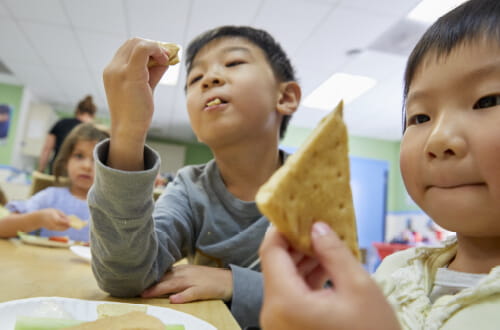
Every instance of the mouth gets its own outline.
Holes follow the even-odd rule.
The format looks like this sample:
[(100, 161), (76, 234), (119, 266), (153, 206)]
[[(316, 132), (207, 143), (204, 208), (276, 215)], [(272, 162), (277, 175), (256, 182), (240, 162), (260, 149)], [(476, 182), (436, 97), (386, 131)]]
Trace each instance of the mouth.
[(227, 101), (219, 97), (216, 97), (208, 99), (206, 104), (205, 105), (205, 109), (227, 103)]
[(85, 175), (81, 174), (83, 175), (78, 175), (78, 178), (85, 180), (91, 180), (92, 178), (93, 177), (89, 175)]
[(484, 186), (484, 183), (463, 183), (465, 184), (446, 185), (436, 185), (428, 186), (427, 189), (436, 188), (446, 190), (457, 189), (461, 188), (476, 187)]

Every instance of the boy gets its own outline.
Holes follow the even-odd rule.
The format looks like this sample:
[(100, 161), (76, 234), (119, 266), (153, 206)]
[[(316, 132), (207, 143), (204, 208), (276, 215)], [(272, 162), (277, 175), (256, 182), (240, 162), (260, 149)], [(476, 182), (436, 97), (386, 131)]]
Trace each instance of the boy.
[[(187, 76), (186, 87), (187, 107), (193, 129), (198, 139), (211, 148), (215, 159), (206, 164), (183, 168), (154, 206), (151, 198), (155, 176), (159, 167), (159, 156), (144, 144), (153, 113), (153, 90), (166, 68), (162, 66), (146, 67), (150, 57), (160, 64), (168, 64), (168, 54), (155, 43), (136, 38), (128, 41), (119, 49), (104, 73), (104, 80), (111, 116), (111, 139), (96, 148), (96, 180), (89, 199), (93, 222), (91, 229), (92, 266), (100, 287), (113, 295), (153, 297), (169, 294), (171, 302), (180, 303), (203, 299), (222, 299), (230, 304), (232, 313), (242, 327), (257, 325), (262, 295), (262, 279), (259, 271), (258, 248), (269, 223), (259, 212), (254, 201), (256, 191), (284, 161), (284, 156), (277, 148), (290, 117), (298, 107), (301, 94), (292, 66), (281, 48), (267, 32), (247, 27), (225, 26), (208, 31), (190, 43), (186, 54)], [(172, 268), (173, 262), (187, 256), (191, 264)]]
[[(435, 222), (458, 235), (439, 247), (423, 247), (402, 251), (385, 258), (375, 275), (380, 290), (349, 253), (337, 236), (323, 223), (313, 225), (313, 242), (320, 268), (300, 276), (296, 269), (300, 267), (289, 254), (287, 242), (273, 229), (265, 238), (261, 252), (266, 291), (262, 316), (263, 328), (275, 330), (286, 329), (497, 329), (500, 321), (500, 91), (500, 2), (493, 0), (471, 0), (456, 8), (433, 24), (418, 43), (408, 59), (405, 77), (405, 130), (401, 143), (400, 162), (402, 176), (410, 196)], [(313, 279), (321, 276), (325, 269), (334, 284), (333, 289), (320, 290)]]

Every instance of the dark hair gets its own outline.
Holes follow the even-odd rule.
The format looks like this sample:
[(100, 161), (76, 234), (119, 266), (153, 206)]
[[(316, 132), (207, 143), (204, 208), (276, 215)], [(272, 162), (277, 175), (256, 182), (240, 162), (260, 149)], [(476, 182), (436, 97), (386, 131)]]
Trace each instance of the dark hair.
[[(186, 55), (186, 62), (187, 74), (191, 71), (192, 63), (195, 57), (202, 48), (212, 41), (220, 38), (235, 37), (239, 37), (244, 38), (251, 42), (263, 50), (276, 78), (281, 82), (296, 81), (295, 71), (288, 57), (278, 42), (266, 31), (247, 26), (222, 26), (207, 31), (203, 33), (190, 42), (187, 48)], [(284, 137), (291, 115), (285, 115), (280, 126), (280, 138)]]
[(53, 169), (53, 173), (57, 182), (59, 182), (59, 177), (67, 177), (67, 164), (76, 145), (79, 141), (94, 141), (98, 142), (104, 140), (110, 136), (109, 132), (104, 128), (99, 127), (92, 123), (83, 123), (76, 126), (71, 131), (65, 139), (54, 162)]
[(97, 110), (97, 106), (93, 103), (93, 99), (91, 95), (88, 95), (83, 99), (79, 102), (75, 110), (75, 115), (81, 114), (85, 114), (86, 113), (92, 116), (94, 116)]
[(471, 41), (483, 39), (495, 42), (500, 46), (500, 1), (496, 0), (471, 0), (464, 3), (448, 13), (439, 18), (424, 34), (414, 48), (408, 59), (404, 79), (404, 87), (403, 126), (403, 131), (405, 128), (405, 114), (406, 102), (411, 83), (417, 70), (425, 57), (432, 53), (436, 60), (445, 57), (458, 46)]
[(8, 201), (6, 196), (2, 189), (1, 188), (0, 186), (0, 206), (4, 206), (6, 205)]

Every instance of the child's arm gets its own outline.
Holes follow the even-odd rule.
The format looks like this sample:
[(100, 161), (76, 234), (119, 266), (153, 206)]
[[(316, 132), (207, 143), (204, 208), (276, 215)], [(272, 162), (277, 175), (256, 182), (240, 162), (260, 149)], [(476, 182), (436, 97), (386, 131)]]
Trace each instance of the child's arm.
[(176, 180), (168, 185), (165, 192), (158, 200), (154, 209), (153, 194), (154, 181), (160, 165), (159, 155), (147, 146), (144, 150), (146, 170), (138, 172), (117, 171), (104, 165), (103, 160), (106, 154), (107, 142), (96, 147), (96, 174), (94, 184), (88, 195), (88, 202), (93, 224), (90, 228), (93, 270), (100, 288), (114, 296), (136, 296), (161, 279), (167, 270), (178, 260), (187, 255), (189, 247), (194, 240), (196, 221), (192, 219), (188, 198), (183, 185)]
[[(124, 43), (116, 53), (109, 65), (104, 69), (103, 78), (111, 120), (111, 137), (107, 165), (113, 168), (130, 171), (144, 170), (144, 158), (143, 153), (146, 135), (152, 119), (154, 109), (153, 100), (153, 91), (159, 81), (166, 70), (169, 62), (168, 53), (155, 42), (137, 38), (133, 38)], [(148, 62), (152, 57), (159, 65), (148, 68)]]
[[(291, 330), (296, 329), (400, 329), (399, 325), (395, 314), (378, 287), (347, 248), (327, 225), (314, 224), (312, 239), (317, 261), (322, 267), (309, 269), (295, 259), (286, 240), (272, 227), (267, 234), (261, 248), (260, 252), (264, 278), (264, 301), (261, 317), (263, 328), (276, 330), (285, 329)], [(326, 272), (333, 283), (333, 288), (318, 288), (316, 279)]]
[(17, 236), (17, 231), (30, 232), (42, 228), (53, 230), (63, 231), (69, 229), (69, 219), (62, 211), (49, 208), (41, 210), (22, 214), (18, 213), (13, 213), (1, 219), (0, 220), (0, 237), (5, 238)]

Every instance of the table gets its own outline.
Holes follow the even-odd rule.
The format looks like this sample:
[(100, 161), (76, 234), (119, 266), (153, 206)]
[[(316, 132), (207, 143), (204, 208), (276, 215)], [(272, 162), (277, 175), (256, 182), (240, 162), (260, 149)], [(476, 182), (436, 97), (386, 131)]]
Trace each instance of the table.
[(149, 304), (162, 307), (166, 307), (190, 314), (206, 321), (213, 325), (218, 329), (225, 330), (241, 329), (224, 303), (219, 300), (213, 300), (182, 304), (171, 304), (167, 298), (144, 299), (140, 298), (115, 298), (98, 288), (97, 284), (93, 276), (90, 263), (74, 254), (68, 248), (56, 248), (27, 245), (16, 239), (0, 239), (0, 258), (1, 262), (0, 281), (1, 285), (0, 294), (0, 302), (33, 297), (61, 297), (91, 300)]

